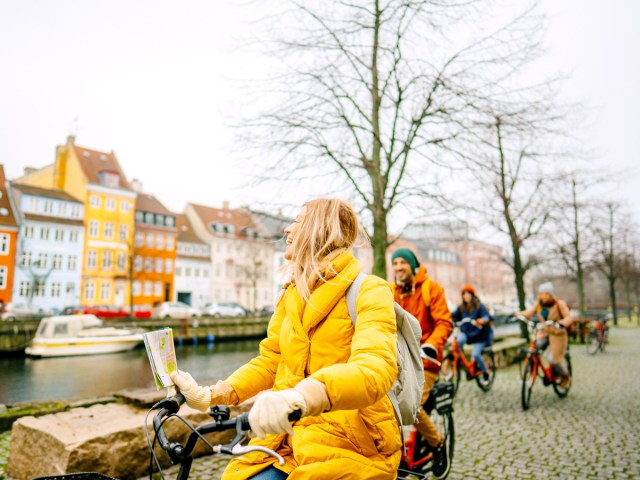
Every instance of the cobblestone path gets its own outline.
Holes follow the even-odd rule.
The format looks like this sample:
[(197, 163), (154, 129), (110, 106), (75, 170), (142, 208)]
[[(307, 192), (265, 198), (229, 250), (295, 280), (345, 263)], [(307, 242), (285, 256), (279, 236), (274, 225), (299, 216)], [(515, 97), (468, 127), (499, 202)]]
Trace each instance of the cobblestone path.
[[(546, 389), (539, 380), (533, 388), (531, 409), (523, 412), (520, 401), (520, 381), (518, 367), (514, 366), (498, 371), (493, 389), (486, 394), (480, 391), (473, 381), (462, 383), (455, 402), (456, 447), (449, 479), (640, 479), (640, 373), (640, 329), (612, 329), (611, 342), (605, 354), (587, 355), (583, 345), (571, 345), (574, 376), (573, 386), (567, 398), (560, 400), (549, 385)], [(227, 463), (226, 459), (213, 456), (195, 460), (190, 478), (201, 480), (219, 478)], [(177, 471), (174, 467), (165, 472), (165, 478), (174, 478)]]
[[(520, 383), (518, 366), (498, 370), (494, 388), (488, 393), (481, 392), (473, 382), (462, 382), (455, 403), (456, 445), (450, 479), (640, 479), (640, 335), (640, 329), (612, 329), (611, 342), (606, 353), (588, 356), (583, 345), (571, 345), (574, 376), (573, 385), (568, 397), (561, 401), (550, 387), (545, 388), (540, 381), (533, 388), (531, 408), (524, 413), (520, 403)], [(228, 459), (215, 455), (196, 459), (190, 476), (192, 480), (219, 479)], [(8, 432), (0, 436), (0, 480), (8, 448)], [(177, 468), (173, 467), (164, 471), (166, 479), (176, 478)]]

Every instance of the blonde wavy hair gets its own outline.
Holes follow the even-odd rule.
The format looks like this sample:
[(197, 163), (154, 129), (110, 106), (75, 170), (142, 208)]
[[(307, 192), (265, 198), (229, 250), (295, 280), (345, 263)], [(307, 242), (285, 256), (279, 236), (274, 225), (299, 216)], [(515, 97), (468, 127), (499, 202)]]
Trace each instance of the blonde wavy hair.
[(320, 198), (305, 203), (306, 213), (302, 219), (293, 242), (292, 260), (288, 264), (286, 268), (290, 274), (291, 282), (295, 284), (300, 295), (305, 302), (309, 299), (311, 292), (317, 281), (323, 281), (331, 265), (331, 261), (339, 255), (353, 246), (361, 231), (357, 215), (353, 207), (343, 200), (330, 198)]

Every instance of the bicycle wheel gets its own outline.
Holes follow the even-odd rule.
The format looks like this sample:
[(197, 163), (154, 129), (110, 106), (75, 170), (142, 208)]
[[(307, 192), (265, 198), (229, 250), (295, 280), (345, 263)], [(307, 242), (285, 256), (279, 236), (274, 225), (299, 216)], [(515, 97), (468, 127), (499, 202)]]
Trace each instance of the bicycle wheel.
[(529, 409), (532, 390), (535, 381), (533, 368), (533, 360), (529, 356), (525, 361), (522, 381), (521, 400), (522, 406), (525, 411)]
[(598, 337), (598, 333), (596, 330), (592, 330), (589, 334), (586, 340), (586, 347), (587, 353), (591, 355), (595, 355), (600, 347), (600, 343)]
[[(445, 439), (449, 456), (449, 464), (453, 461), (455, 442), (455, 432), (453, 415), (452, 410), (445, 414), (439, 414), (435, 408), (428, 414), (435, 426)], [(431, 448), (426, 441), (421, 435), (417, 434), (416, 439), (416, 447), (414, 451), (414, 456), (413, 461), (418, 462), (431, 454)], [(415, 467), (411, 472), (417, 475), (424, 475), (432, 471), (432, 461), (431, 460)]]
[(452, 353), (448, 353), (445, 357), (442, 363), (440, 374), (441, 379), (446, 382), (453, 384), (454, 390), (454, 397), (457, 392), (460, 383), (461, 375), (461, 368), (460, 363), (456, 366), (456, 370), (455, 375), (453, 374), (454, 358)]
[(604, 352), (607, 344), (608, 344), (608, 338), (609, 328), (607, 327), (605, 327), (604, 332), (602, 336), (602, 339), (600, 344), (600, 348), (601, 352)]
[(476, 382), (478, 386), (482, 391), (486, 392), (490, 390), (494, 382), (496, 369), (495, 370), (494, 354), (492, 350), (486, 350), (488, 351), (483, 351), (482, 356), (488, 371), (489, 375), (488, 379), (484, 380), (483, 376), (475, 377)]
[[(553, 382), (553, 388), (556, 394), (561, 398), (565, 398), (568, 394), (571, 387), (571, 381), (566, 388), (561, 388), (559, 384)], [(564, 359), (567, 370), (572, 378), (572, 370), (571, 359), (569, 353), (567, 352)]]

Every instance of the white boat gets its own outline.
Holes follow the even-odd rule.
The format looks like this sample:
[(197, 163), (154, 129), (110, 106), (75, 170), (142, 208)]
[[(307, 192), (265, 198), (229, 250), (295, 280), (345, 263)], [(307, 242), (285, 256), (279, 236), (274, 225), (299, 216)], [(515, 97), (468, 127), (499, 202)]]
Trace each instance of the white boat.
[(46, 317), (42, 319), (34, 338), (25, 350), (26, 355), (41, 357), (51, 357), (100, 354), (113, 353), (131, 350), (143, 341), (142, 332), (120, 328), (108, 327), (104, 326), (103, 322), (94, 315), (86, 314), (84, 315), (70, 315)]

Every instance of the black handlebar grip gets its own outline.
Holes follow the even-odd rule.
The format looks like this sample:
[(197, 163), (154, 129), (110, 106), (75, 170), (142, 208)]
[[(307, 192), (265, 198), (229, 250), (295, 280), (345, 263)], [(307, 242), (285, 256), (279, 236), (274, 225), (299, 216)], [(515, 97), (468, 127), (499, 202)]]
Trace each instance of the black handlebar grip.
[(296, 409), (298, 410), (295, 410), (291, 413), (288, 416), (289, 421), (293, 422), (296, 421), (300, 420), (302, 416), (302, 412), (300, 409)]
[(182, 393), (181, 392), (177, 392), (177, 393), (174, 398), (175, 398), (178, 403), (179, 406), (184, 405), (182, 404), (186, 403), (186, 399)]

